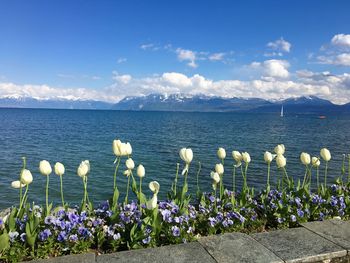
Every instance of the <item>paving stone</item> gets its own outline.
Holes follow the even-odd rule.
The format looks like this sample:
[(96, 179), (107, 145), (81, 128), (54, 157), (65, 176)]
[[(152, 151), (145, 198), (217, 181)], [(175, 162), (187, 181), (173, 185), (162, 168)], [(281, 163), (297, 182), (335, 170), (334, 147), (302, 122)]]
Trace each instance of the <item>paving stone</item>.
[(302, 227), (261, 233), (253, 234), (250, 236), (252, 237), (267, 248), (272, 251), (278, 256), (287, 262), (314, 262), (328, 260), (335, 258), (345, 257), (347, 255), (347, 251), (341, 247)]
[(47, 259), (36, 260), (34, 261), (30, 261), (27, 263), (95, 263), (95, 259), (96, 257), (94, 253), (82, 253), (84, 254), (70, 255), (64, 256)]
[(302, 226), (315, 233), (327, 239), (348, 250), (350, 250), (350, 222), (337, 219), (331, 219), (333, 220), (319, 221), (311, 222), (302, 224)]
[(107, 254), (98, 256), (96, 258), (97, 263), (107, 263), (111, 262), (126, 263), (137, 263), (141, 262), (158, 263), (170, 263), (174, 262), (179, 263), (214, 263), (215, 261), (207, 252), (198, 242), (192, 242), (187, 244), (172, 245), (155, 248), (147, 249), (141, 249), (129, 251), (119, 252), (111, 254)]
[(200, 238), (199, 241), (205, 248), (213, 257), (218, 262), (254, 262), (258, 263), (269, 262), (284, 262), (279, 258), (266, 248), (248, 235), (241, 233), (229, 233), (231, 234), (218, 235)]

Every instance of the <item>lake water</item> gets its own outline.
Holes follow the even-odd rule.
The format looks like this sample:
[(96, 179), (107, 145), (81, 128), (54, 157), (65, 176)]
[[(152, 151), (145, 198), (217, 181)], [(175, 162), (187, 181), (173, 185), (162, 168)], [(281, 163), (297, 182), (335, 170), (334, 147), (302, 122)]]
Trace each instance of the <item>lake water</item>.
[[(299, 160), (300, 152), (305, 151), (318, 156), (320, 148), (326, 147), (331, 150), (333, 159), (330, 164), (330, 177), (340, 176), (342, 153), (350, 153), (350, 115), (331, 115), (324, 119), (319, 119), (317, 115), (289, 115), (287, 110), (284, 118), (279, 117), (279, 113), (271, 114), (223, 113), (144, 112), (97, 111), (83, 110), (1, 109), (0, 110), (0, 209), (18, 202), (18, 191), (10, 188), (10, 183), (18, 178), (22, 163), (21, 156), (27, 156), (28, 166), (34, 177), (34, 181), (30, 186), (30, 200), (43, 203), (45, 196), (45, 177), (38, 172), (39, 161), (43, 159), (50, 161), (52, 165), (58, 160), (67, 166), (64, 178), (65, 200), (72, 203), (80, 203), (83, 187), (81, 179), (75, 173), (81, 160), (89, 159), (91, 163), (91, 172), (89, 176), (89, 196), (96, 202), (108, 199), (112, 193), (113, 184), (114, 156), (112, 150), (112, 141), (116, 138), (131, 142), (133, 149), (133, 158), (136, 164), (141, 163), (146, 167), (145, 183), (143, 187), (149, 197), (151, 194), (146, 184), (152, 180), (156, 180), (161, 184), (160, 196), (165, 197), (174, 178), (177, 162), (181, 162), (178, 152), (181, 147), (192, 147), (194, 154), (194, 160), (190, 170), (189, 179), (189, 189), (195, 191), (195, 176), (198, 160), (203, 164), (200, 179), (201, 187), (206, 190), (210, 189), (211, 181), (209, 174), (217, 162), (216, 151), (218, 147), (224, 147), (227, 151), (225, 182), (227, 186), (231, 185), (232, 150), (247, 151), (251, 154), (252, 160), (248, 172), (249, 185), (259, 188), (266, 183), (266, 166), (263, 161), (263, 153), (267, 150), (272, 151), (276, 144), (282, 143), (286, 144), (287, 169), (290, 176), (302, 178), (304, 169)], [(59, 178), (53, 174), (50, 181), (50, 201), (59, 202)], [(124, 193), (126, 178), (119, 172), (118, 184)], [(272, 178), (275, 179), (277, 175), (275, 164), (272, 165)], [(243, 181), (237, 174), (238, 186)]]

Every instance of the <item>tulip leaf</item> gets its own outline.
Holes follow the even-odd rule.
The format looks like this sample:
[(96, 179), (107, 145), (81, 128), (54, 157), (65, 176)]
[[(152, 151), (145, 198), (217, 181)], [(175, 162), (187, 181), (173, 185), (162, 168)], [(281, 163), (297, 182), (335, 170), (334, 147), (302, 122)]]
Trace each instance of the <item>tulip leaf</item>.
[(9, 231), (12, 232), (10, 231), (15, 230), (16, 224), (16, 222), (15, 217), (17, 212), (17, 208), (13, 208), (10, 214), (8, 219), (8, 223)]
[(4, 251), (6, 249), (10, 247), (9, 238), (9, 236), (7, 232), (6, 233), (6, 229), (3, 234), (0, 235), (0, 251)]
[(120, 194), (118, 188), (116, 187), (113, 194), (112, 207), (112, 211), (115, 212), (118, 204), (119, 194)]

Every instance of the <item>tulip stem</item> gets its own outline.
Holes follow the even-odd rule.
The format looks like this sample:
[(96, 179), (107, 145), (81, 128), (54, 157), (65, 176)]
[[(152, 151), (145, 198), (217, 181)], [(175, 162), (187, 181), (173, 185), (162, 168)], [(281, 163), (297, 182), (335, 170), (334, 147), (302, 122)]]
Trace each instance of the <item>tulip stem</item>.
[(130, 182), (130, 178), (132, 175), (132, 171), (131, 173), (128, 177), (127, 185), (127, 189), (125, 201), (125, 205), (128, 204), (128, 198), (129, 190)]
[(62, 205), (64, 208), (64, 203), (63, 188), (63, 179), (61, 174), (60, 179), (60, 185), (61, 195)]
[(201, 162), (198, 162), (198, 170), (196, 175), (197, 187), (197, 193), (199, 194), (200, 193), (199, 180), (199, 176), (201, 169)]
[(140, 210), (142, 214), (142, 209), (141, 204), (142, 206), (141, 200), (142, 186), (142, 177), (140, 177), (140, 182), (139, 191), (139, 195), (140, 209)]
[(117, 186), (117, 180), (116, 182), (117, 173), (120, 163), (121, 158), (119, 157), (116, 158), (118, 159), (117, 162), (114, 174), (114, 181), (113, 192), (114, 192)]
[(327, 175), (328, 165), (328, 161), (326, 161), (325, 169), (324, 180), (324, 187), (326, 190), (327, 182)]
[(20, 200), (19, 204), (23, 203), (22, 202), (22, 193), (23, 195), (22, 190), (22, 175), (25, 168), (26, 170), (26, 157), (22, 157), (23, 163), (23, 167), (20, 173), (20, 179), (19, 177), (20, 185)]
[(86, 210), (87, 196), (87, 176), (84, 176), (83, 178), (84, 192), (84, 196), (82, 210), (83, 212), (85, 208)]
[(24, 194), (23, 197), (23, 198), (20, 204), (19, 209), (17, 213), (17, 218), (19, 215), (21, 210), (27, 195), (28, 190), (29, 186), (30, 185), (26, 185), (26, 189)]
[(319, 189), (319, 167), (317, 167), (316, 170), (316, 177), (317, 189)]
[(50, 215), (49, 214), (49, 210), (48, 197), (49, 182), (49, 175), (47, 175), (46, 190), (46, 216)]
[(306, 178), (308, 173), (308, 168), (306, 164), (305, 166), (305, 173), (302, 185), (302, 188), (304, 188), (306, 182)]
[(245, 166), (244, 179), (244, 189), (246, 190), (248, 188), (247, 183), (247, 176), (248, 164), (247, 162)]
[(179, 167), (179, 163), (177, 163), (176, 174), (175, 173), (174, 188), (174, 194), (176, 197), (177, 189), (177, 183), (178, 179)]
[(234, 164), (233, 168), (232, 181), (232, 190), (234, 194), (235, 191), (235, 177), (236, 171), (236, 167)]
[(348, 184), (350, 180), (350, 154), (348, 154)]
[(270, 190), (270, 162), (268, 163), (267, 178), (267, 192), (271, 191)]

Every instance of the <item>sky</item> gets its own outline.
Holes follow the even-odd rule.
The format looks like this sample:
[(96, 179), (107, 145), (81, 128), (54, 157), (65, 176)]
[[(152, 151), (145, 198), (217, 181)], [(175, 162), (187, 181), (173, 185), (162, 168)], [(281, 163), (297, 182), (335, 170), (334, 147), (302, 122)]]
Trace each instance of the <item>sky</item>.
[(271, 100), (313, 95), (341, 104), (350, 102), (350, 1), (313, 1), (286, 0), (244, 1), (190, 1), (150, 0), (112, 1), (70, 0), (50, 1), (34, 0), (30, 1), (0, 0), (0, 97), (32, 97), (40, 99), (89, 99), (116, 102), (127, 96), (137, 96), (159, 93), (203, 94), (213, 96), (250, 98), (255, 97)]

